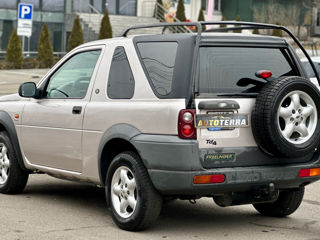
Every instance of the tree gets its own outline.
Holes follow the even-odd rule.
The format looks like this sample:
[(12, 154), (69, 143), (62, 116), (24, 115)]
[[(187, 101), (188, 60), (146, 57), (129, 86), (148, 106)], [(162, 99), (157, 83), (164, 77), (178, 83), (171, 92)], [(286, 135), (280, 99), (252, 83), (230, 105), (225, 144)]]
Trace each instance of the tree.
[[(198, 21), (205, 21), (204, 14), (203, 15), (203, 10), (204, 9), (200, 8), (198, 19)], [(206, 30), (206, 26), (204, 24), (202, 27), (202, 31), (205, 31)]]
[(186, 20), (185, 11), (184, 4), (184, 0), (179, 0), (178, 3), (176, 14), (176, 18), (182, 22), (185, 22)]
[[(272, 32), (272, 36), (274, 36), (283, 37), (282, 30), (280, 29), (273, 29)], [(278, 22), (274, 23), (277, 25), (280, 25), (280, 23)]]
[(40, 67), (41, 68), (48, 68), (52, 66), (54, 61), (53, 49), (52, 45), (50, 41), (50, 34), (46, 23), (42, 27), (39, 41), (38, 46), (38, 59)]
[(23, 58), (21, 43), (20, 39), (17, 34), (17, 30), (15, 29), (14, 29), (10, 37), (9, 42), (7, 48), (6, 57), (6, 61), (7, 61), (10, 68), (21, 68), (22, 64)]
[[(241, 29), (239, 30), (233, 30), (234, 33), (241, 33), (242, 32)], [(241, 21), (241, 19), (239, 15), (238, 15), (235, 20), (237, 21)], [(239, 27), (239, 25), (235, 25), (235, 27)]]
[(100, 29), (99, 34), (99, 39), (103, 39), (112, 38), (112, 28), (110, 22), (109, 16), (108, 14), (108, 10), (106, 9), (104, 13), (104, 15), (101, 21)]
[(68, 40), (68, 46), (67, 50), (70, 51), (74, 48), (82, 44), (83, 42), (83, 34), (82, 29), (80, 24), (80, 20), (79, 17), (76, 17), (74, 21), (74, 22), (73, 26), (72, 31)]

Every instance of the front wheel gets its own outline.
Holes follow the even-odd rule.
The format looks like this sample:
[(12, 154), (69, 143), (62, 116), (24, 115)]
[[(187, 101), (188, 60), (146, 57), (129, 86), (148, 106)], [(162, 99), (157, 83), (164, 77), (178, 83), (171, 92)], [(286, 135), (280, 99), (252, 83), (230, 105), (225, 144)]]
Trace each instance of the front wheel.
[(260, 213), (263, 215), (267, 216), (276, 217), (284, 217), (289, 215), (293, 213), (297, 210), (301, 203), (303, 199), (304, 193), (304, 187), (300, 187), (299, 189), (288, 190), (280, 192), (278, 199), (274, 202), (273, 203), (269, 203), (253, 204), (254, 208)]
[(22, 170), (19, 164), (11, 142), (6, 132), (0, 132), (0, 193), (13, 194), (22, 192), (25, 187), (28, 180), (28, 173)]
[(108, 205), (111, 211), (112, 217), (116, 224), (122, 229), (132, 231), (136, 231), (145, 229), (151, 225), (157, 218), (160, 213), (162, 205), (162, 197), (154, 188), (149, 177), (146, 169), (142, 163), (140, 158), (135, 152), (125, 152), (116, 156), (113, 160), (108, 170), (106, 181), (106, 192)]

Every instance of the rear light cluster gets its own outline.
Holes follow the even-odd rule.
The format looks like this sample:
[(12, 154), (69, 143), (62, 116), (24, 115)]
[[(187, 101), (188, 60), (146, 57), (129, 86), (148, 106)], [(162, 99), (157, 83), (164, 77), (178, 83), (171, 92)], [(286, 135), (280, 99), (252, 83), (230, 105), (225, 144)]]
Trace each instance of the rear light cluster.
[(193, 181), (194, 184), (204, 184), (217, 183), (221, 183), (225, 182), (225, 175), (223, 174), (215, 174), (213, 175), (200, 175), (194, 176)]
[(184, 109), (179, 112), (178, 121), (178, 136), (183, 139), (196, 139), (197, 137), (197, 133), (194, 122), (195, 111), (197, 110), (193, 109)]
[(302, 177), (307, 177), (320, 176), (320, 168), (312, 168), (310, 169), (302, 169), (299, 171), (299, 175), (297, 176)]

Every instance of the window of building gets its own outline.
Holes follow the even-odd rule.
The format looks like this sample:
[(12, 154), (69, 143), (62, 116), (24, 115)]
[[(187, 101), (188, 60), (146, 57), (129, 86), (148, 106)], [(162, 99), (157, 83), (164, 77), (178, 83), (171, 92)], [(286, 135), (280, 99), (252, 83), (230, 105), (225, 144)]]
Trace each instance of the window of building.
[(135, 81), (132, 72), (124, 47), (117, 47), (114, 52), (110, 69), (107, 88), (107, 94), (109, 98), (114, 99), (130, 99), (133, 97), (135, 85)]
[(11, 1), (5, 0), (0, 0), (0, 8), (3, 9), (9, 8), (10, 9), (17, 9), (17, 0), (9, 0)]
[(73, 0), (73, 12), (90, 12), (89, 3), (90, 5), (90, 0)]
[(138, 43), (137, 45), (141, 55), (143, 63), (148, 74), (154, 89), (160, 96), (165, 96), (171, 93), (172, 87), (173, 76), (178, 45), (178, 43), (174, 42), (145, 42), (143, 43)]
[[(214, 0), (214, 11), (221, 11), (221, 0)], [(201, 5), (202, 9), (206, 10), (207, 12), (208, 8), (207, 10), (208, 6), (208, 0), (201, 0)]]
[(50, 78), (50, 80), (45, 92), (46, 92), (46, 98), (73, 98), (80, 99), (85, 97), (96, 64), (102, 50), (93, 50), (79, 53), (75, 55), (65, 62)]
[(42, 9), (43, 11), (58, 12), (64, 12), (64, 4), (65, 0), (42, 0)]
[(97, 10), (102, 13), (103, 11), (104, 6), (103, 5), (103, 0), (93, 0), (92, 3), (93, 7)]
[(136, 14), (137, 0), (107, 0), (107, 4), (108, 10), (110, 14), (117, 14), (122, 15), (135, 16)]

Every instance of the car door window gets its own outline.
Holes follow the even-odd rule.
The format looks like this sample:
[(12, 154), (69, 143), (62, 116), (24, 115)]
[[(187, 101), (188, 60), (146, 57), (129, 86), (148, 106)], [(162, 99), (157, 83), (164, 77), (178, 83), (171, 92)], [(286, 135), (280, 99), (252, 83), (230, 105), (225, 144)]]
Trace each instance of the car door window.
[(71, 98), (80, 99), (85, 97), (94, 69), (101, 52), (101, 50), (93, 50), (79, 53), (73, 56), (64, 63), (50, 78), (49, 82), (45, 91), (44, 97), (49, 99), (56, 98)]

